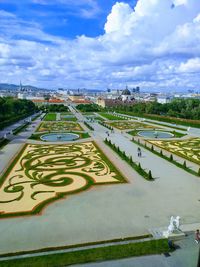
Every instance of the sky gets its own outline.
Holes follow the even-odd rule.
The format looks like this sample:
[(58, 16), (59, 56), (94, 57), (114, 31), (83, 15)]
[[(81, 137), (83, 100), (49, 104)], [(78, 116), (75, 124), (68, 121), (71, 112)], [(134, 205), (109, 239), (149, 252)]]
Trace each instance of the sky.
[(200, 90), (200, 0), (128, 0), (124, 1), (102, 0), (0, 0), (0, 82), (19, 84), (21, 79), (23, 84), (29, 84), (45, 88), (75, 88), (102, 89), (111, 88), (116, 89), (139, 86), (143, 89), (158, 90), (165, 92), (176, 90)]

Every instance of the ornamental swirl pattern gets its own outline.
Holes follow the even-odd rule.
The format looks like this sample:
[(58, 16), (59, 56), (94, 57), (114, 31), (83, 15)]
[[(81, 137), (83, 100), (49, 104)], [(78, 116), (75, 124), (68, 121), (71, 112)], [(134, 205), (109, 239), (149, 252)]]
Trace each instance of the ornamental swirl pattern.
[(83, 130), (79, 123), (75, 122), (66, 122), (60, 121), (62, 122), (42, 122), (39, 127), (37, 131), (40, 132), (47, 132), (45, 131), (53, 132), (57, 132), (74, 131), (83, 131)]
[(179, 140), (165, 141), (157, 141), (149, 140), (148, 142), (159, 147), (167, 150), (189, 160), (194, 162), (195, 163), (200, 164), (200, 138), (192, 138), (190, 139)]
[(64, 196), (67, 194), (78, 192), (96, 184), (125, 182), (124, 179), (105, 157), (93, 142), (88, 142), (84, 143), (79, 143), (68, 145), (27, 145), (25, 149), (14, 167), (8, 175), (0, 189), (0, 215), (19, 214), (23, 213), (24, 214), (34, 212), (46, 203)]

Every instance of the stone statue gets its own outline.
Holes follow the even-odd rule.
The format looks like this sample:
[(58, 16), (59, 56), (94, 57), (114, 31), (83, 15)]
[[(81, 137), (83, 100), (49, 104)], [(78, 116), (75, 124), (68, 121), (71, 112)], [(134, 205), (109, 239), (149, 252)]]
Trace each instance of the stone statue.
[(180, 222), (180, 216), (176, 216), (178, 217), (171, 216), (170, 221), (170, 223), (168, 227), (168, 232), (169, 234), (173, 233), (178, 230), (179, 230)]

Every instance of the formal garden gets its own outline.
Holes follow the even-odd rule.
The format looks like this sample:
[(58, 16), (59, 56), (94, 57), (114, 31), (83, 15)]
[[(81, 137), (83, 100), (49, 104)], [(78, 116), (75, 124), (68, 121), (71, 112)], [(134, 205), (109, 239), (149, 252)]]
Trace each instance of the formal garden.
[(113, 122), (106, 122), (106, 124), (112, 127), (116, 128), (120, 130), (137, 129), (158, 129), (161, 127), (157, 127), (155, 128), (154, 126), (139, 122), (133, 121), (117, 121)]
[(36, 131), (39, 132), (58, 132), (75, 131), (83, 131), (83, 129), (80, 124), (76, 122), (58, 121), (56, 122), (42, 122)]
[(149, 140), (148, 142), (152, 144), (177, 155), (184, 158), (189, 160), (200, 165), (200, 138), (190, 138), (192, 139), (176, 140), (169, 140), (165, 141), (157, 140)]
[(20, 215), (32, 214), (40, 212), (42, 208), (52, 201), (62, 198), (69, 194), (80, 192), (89, 188), (93, 185), (123, 183), (127, 181), (125, 179), (97, 146), (94, 142), (86, 142), (67, 145), (39, 145), (27, 144), (7, 170), (1, 179), (0, 200), (1, 217)]

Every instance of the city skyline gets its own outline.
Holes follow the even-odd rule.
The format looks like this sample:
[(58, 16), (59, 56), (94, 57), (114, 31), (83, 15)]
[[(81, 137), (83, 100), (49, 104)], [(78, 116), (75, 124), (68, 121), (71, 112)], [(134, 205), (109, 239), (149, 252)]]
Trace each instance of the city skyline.
[(1, 83), (17, 83), (21, 80), (25, 83), (47, 88), (67, 87), (100, 89), (113, 88), (123, 88), (126, 84), (131, 87), (139, 86), (145, 89), (153, 89), (157, 88), (165, 92), (174, 89), (199, 89), (200, 53), (199, 47), (200, 35), (200, 3), (194, 0), (166, 0), (162, 1), (154, 0), (122, 1), (124, 2), (108, 1), (82, 0), (77, 2), (60, 0), (53, 1), (41, 0), (24, 0), (17, 4), (12, 0), (0, 0), (0, 69)]

